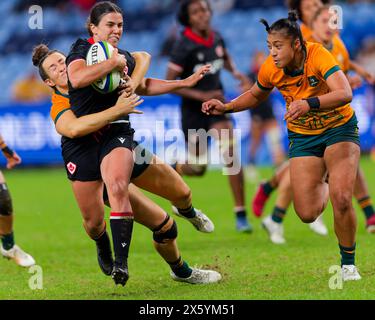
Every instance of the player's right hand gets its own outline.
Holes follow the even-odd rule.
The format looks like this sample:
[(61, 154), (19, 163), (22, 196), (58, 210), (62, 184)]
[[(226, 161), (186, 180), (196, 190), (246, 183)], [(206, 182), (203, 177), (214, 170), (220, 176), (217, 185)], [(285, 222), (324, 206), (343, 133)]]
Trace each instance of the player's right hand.
[(201, 111), (206, 114), (209, 115), (222, 115), (226, 111), (224, 103), (216, 99), (211, 99), (211, 100), (204, 102), (202, 105)]
[(126, 115), (133, 113), (138, 114), (143, 114), (143, 112), (139, 110), (134, 109), (144, 101), (141, 97), (135, 94), (132, 94), (132, 95), (128, 97), (126, 92), (123, 92), (119, 97), (114, 107), (118, 113), (119, 116)]
[(7, 166), (6, 164), (7, 169), (11, 169), (15, 167), (16, 165), (20, 164), (22, 160), (21, 159), (19, 155), (14, 151), (13, 150), (13, 155), (4, 154), (7, 160)]
[(125, 69), (127, 62), (127, 61), (124, 55), (118, 53), (118, 49), (116, 48), (115, 47), (110, 58), (114, 62), (115, 68), (119, 70), (121, 73)]

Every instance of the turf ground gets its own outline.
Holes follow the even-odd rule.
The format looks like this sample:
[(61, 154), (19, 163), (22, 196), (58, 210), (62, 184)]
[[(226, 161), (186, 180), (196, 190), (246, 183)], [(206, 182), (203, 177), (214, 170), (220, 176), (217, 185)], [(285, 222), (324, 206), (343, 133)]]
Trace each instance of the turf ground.
[[(215, 269), (223, 273), (222, 283), (206, 286), (196, 286), (174, 282), (169, 275), (169, 269), (153, 249), (151, 232), (139, 225), (135, 225), (129, 261), (130, 277), (126, 287), (115, 287), (113, 281), (101, 273), (96, 261), (95, 246), (84, 233), (79, 212), (63, 169), (19, 169), (5, 173), (13, 198), (16, 215), (15, 230), (16, 242), (33, 255), (43, 270), (43, 290), (31, 290), (28, 285), (31, 274), (7, 260), (0, 259), (0, 299), (212, 299), (373, 299), (375, 295), (375, 236), (365, 233), (363, 214), (355, 203), (358, 217), (357, 263), (363, 279), (357, 282), (345, 283), (342, 289), (333, 290), (329, 288), (329, 267), (340, 263), (336, 237), (333, 231), (331, 206), (327, 208), (324, 218), (329, 228), (329, 236), (323, 237), (312, 233), (308, 227), (300, 222), (291, 207), (284, 222), (287, 245), (277, 246), (270, 242), (258, 219), (249, 214), (254, 230), (253, 234), (240, 234), (235, 231), (230, 192), (226, 177), (218, 171), (211, 171), (204, 178), (186, 179), (193, 191), (194, 205), (204, 210), (214, 221), (217, 230), (212, 234), (199, 234), (187, 221), (176, 218), (179, 228), (179, 244), (183, 257), (192, 265), (203, 266)], [(367, 177), (370, 189), (375, 197), (375, 163), (364, 157), (361, 163)], [(247, 181), (247, 202), (249, 203), (256, 187)], [(269, 177), (272, 172), (272, 168), (263, 168), (259, 170), (263, 178)], [(151, 197), (169, 211), (170, 207), (166, 201)], [(274, 194), (266, 208), (269, 213), (276, 198)]]

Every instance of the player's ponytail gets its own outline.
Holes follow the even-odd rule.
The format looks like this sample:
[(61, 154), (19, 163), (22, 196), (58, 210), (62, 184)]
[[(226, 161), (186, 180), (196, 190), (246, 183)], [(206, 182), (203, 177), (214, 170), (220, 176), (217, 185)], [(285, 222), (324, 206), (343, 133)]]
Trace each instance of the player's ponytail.
[(299, 39), (303, 50), (306, 50), (305, 42), (303, 38), (302, 33), (299, 26), (297, 22), (298, 20), (298, 15), (296, 11), (290, 11), (288, 14), (288, 18), (284, 19), (280, 19), (275, 22), (274, 22), (270, 27), (268, 23), (265, 19), (261, 19), (260, 22), (265, 25), (266, 29), (268, 33), (277, 32), (284, 32), (286, 36), (290, 37), (294, 40)]
[(40, 44), (36, 46), (35, 46), (32, 53), (32, 61), (33, 65), (39, 69), (39, 73), (42, 80), (44, 81), (48, 79), (49, 78), (47, 74), (42, 65), (46, 58), (52, 54), (57, 52), (63, 55), (65, 55), (64, 54), (57, 50), (50, 50), (48, 46), (44, 44)]
[(35, 67), (38, 67), (40, 76), (41, 77), (43, 81), (49, 78), (42, 66), (43, 61), (49, 56), (51, 51), (50, 50), (47, 45), (43, 44), (40, 44), (35, 47), (34, 48), (32, 54), (32, 62)]
[(268, 22), (264, 19), (260, 19), (260, 21), (265, 27), (267, 32), (269, 33), (271, 30), (271, 29)]

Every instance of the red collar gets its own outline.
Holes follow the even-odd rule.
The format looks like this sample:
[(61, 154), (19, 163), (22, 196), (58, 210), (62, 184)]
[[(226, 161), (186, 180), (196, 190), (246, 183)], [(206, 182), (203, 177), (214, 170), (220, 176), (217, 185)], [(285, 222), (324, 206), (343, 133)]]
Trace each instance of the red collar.
[(214, 32), (211, 31), (209, 36), (208, 39), (206, 39), (193, 32), (191, 28), (187, 27), (185, 29), (183, 34), (188, 38), (196, 43), (203, 45), (207, 47), (212, 47), (214, 43)]
[(94, 44), (95, 42), (92, 36), (91, 39), (90, 37), (87, 41), (91, 44)]

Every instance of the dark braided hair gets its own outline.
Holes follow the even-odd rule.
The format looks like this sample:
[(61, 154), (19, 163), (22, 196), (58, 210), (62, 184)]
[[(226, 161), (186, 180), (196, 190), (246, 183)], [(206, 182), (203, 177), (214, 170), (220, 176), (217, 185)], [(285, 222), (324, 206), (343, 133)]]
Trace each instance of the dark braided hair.
[(193, 2), (204, 1), (207, 5), (209, 10), (212, 14), (212, 10), (210, 4), (208, 0), (183, 0), (180, 5), (178, 11), (177, 15), (177, 19), (180, 24), (184, 26), (189, 26), (189, 13), (188, 11), (190, 4), (195, 3)]
[(306, 50), (305, 42), (303, 38), (302, 33), (299, 26), (297, 22), (298, 21), (298, 17), (296, 12), (291, 10), (288, 14), (288, 18), (280, 19), (275, 22), (270, 26), (268, 22), (264, 19), (261, 19), (260, 22), (265, 26), (267, 33), (277, 32), (281, 32), (281, 31), (285, 32), (286, 35), (290, 37), (294, 40), (299, 39), (303, 50)]

